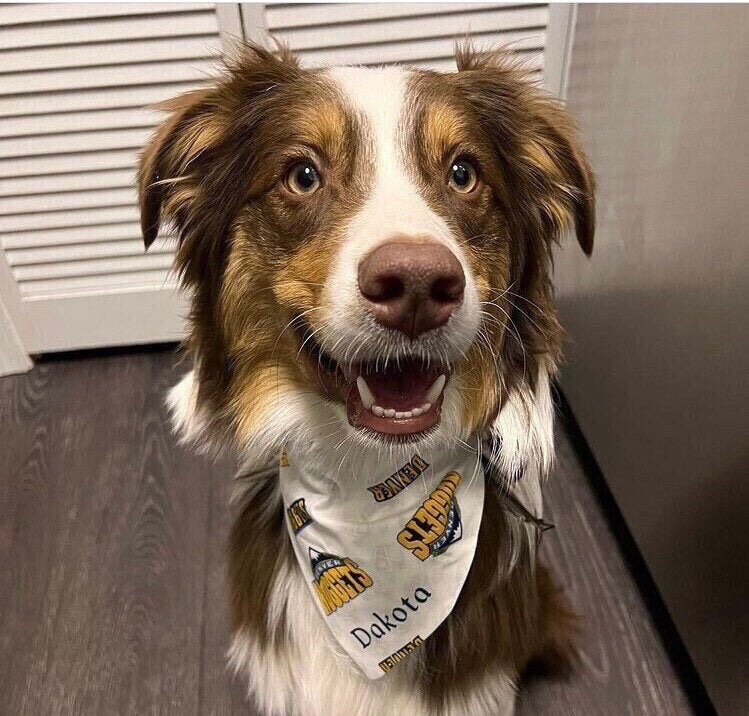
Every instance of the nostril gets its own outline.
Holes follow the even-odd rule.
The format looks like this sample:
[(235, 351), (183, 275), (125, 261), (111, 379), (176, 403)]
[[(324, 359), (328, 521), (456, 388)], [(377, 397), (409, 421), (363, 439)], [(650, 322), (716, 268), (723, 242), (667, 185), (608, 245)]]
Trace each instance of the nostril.
[(376, 303), (384, 303), (395, 300), (402, 297), (406, 292), (406, 286), (404, 280), (399, 276), (391, 273), (375, 274), (368, 273), (363, 276), (360, 275), (359, 285), (360, 291), (365, 298), (371, 302)]
[(433, 283), (431, 287), (430, 294), (431, 299), (437, 302), (447, 304), (453, 304), (462, 300), (464, 289), (464, 281), (461, 277), (455, 276), (446, 276), (437, 278)]
[(400, 277), (393, 275), (388, 275), (380, 278), (379, 283), (379, 291), (377, 296), (368, 298), (384, 302), (402, 297), (405, 292), (405, 288), (404, 281)]

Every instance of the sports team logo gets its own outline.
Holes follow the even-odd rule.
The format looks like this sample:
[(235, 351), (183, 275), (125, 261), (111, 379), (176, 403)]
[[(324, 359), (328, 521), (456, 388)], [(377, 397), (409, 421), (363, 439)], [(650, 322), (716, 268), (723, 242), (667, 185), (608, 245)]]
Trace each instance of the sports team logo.
[(298, 534), (303, 529), (313, 522), (312, 518), (306, 508), (304, 498), (299, 498), (292, 503), (287, 509), (287, 515), (290, 526), (294, 534)]
[(348, 557), (344, 558), (320, 552), (310, 547), (309, 552), (311, 567), (314, 579), (313, 586), (327, 616), (357, 597), (373, 584), (373, 580), (358, 564)]
[(429, 463), (422, 459), (418, 454), (414, 454), (411, 460), (384, 481), (373, 486), (367, 488), (373, 495), (377, 502), (387, 501), (402, 491), (424, 472), (429, 467)]
[(398, 542), (423, 562), (430, 556), (435, 556), (444, 553), (448, 547), (462, 537), (462, 526), (460, 512), (455, 493), (462, 478), (458, 472), (449, 472), (408, 522), (404, 528), (397, 536)]

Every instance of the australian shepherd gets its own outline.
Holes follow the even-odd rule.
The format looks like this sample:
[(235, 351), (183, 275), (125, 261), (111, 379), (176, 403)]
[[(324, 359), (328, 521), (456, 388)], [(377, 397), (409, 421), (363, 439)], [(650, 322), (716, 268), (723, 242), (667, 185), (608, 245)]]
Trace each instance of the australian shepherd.
[(594, 229), (594, 181), (564, 106), (530, 81), (526, 71), (507, 54), (457, 49), (457, 72), (444, 73), (401, 67), (303, 69), (290, 53), (246, 45), (214, 84), (182, 95), (165, 104), (169, 114), (141, 154), (139, 181), (143, 237), (148, 247), (166, 221), (180, 236), (174, 264), (193, 301), (187, 349), (192, 369), (169, 395), (176, 428), (187, 441), (235, 446), (245, 466), (228, 552), (232, 613), (231, 664), (249, 684), (249, 693), (266, 716), (506, 715), (513, 713), (517, 680), (532, 660), (561, 658), (570, 651), (571, 613), (544, 566), (537, 562), (535, 530), (504, 503), (500, 490), (487, 488), (473, 562), (451, 613), (410, 655), (380, 679), (368, 680), (333, 640), (292, 550), (276, 467), (285, 445), (308, 456), (338, 481), (363, 471), (392, 470), (418, 454), (446, 454), (487, 435), (496, 439), (496, 470), (511, 479), (513, 497), (530, 515), (541, 516), (541, 482), (553, 458), (551, 382), (559, 363), (562, 334), (554, 307), (550, 273), (552, 245), (571, 227), (586, 255), (591, 252)]

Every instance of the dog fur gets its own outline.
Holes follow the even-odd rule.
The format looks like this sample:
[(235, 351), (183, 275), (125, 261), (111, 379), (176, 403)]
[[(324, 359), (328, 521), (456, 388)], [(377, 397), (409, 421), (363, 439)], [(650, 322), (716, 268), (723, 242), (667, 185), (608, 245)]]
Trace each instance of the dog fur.
[[(298, 443), (325, 470), (343, 480), (355, 473), (403, 464), (416, 447), (444, 453), (490, 429), (501, 437), (500, 470), (509, 475), (525, 471), (514, 493), (532, 513), (541, 514), (541, 484), (553, 457), (553, 409), (549, 387), (561, 355), (562, 332), (556, 317), (549, 273), (553, 243), (572, 225), (585, 252), (591, 253), (595, 220), (593, 178), (564, 107), (527, 80), (526, 72), (505, 53), (478, 54), (465, 47), (457, 55), (459, 72), (446, 74), (400, 68), (339, 68), (305, 71), (290, 54), (248, 45), (213, 86), (183, 95), (165, 105), (170, 114), (142, 153), (139, 175), (143, 234), (147, 247), (167, 219), (180, 235), (175, 264), (193, 302), (188, 348), (194, 366), (168, 397), (177, 431), (191, 443), (232, 445), (253, 477), (238, 480), (236, 521), (230, 535), (229, 560), (233, 622), (230, 662), (247, 680), (250, 694), (264, 714), (316, 716), (512, 714), (518, 677), (534, 658), (558, 659), (571, 652), (571, 613), (536, 557), (536, 531), (504, 511), (496, 495), (488, 491), (474, 563), (454, 611), (422, 647), (384, 678), (373, 683), (360, 675), (329, 634), (294, 559), (284, 525), (282, 504), (273, 465), (283, 445)], [(363, 256), (393, 235), (427, 235), (451, 249), (467, 277), (464, 299), (447, 323), (412, 340), (376, 324), (360, 302), (355, 271)], [(438, 425), (412, 442), (386, 440), (348, 424), (343, 392), (329, 364), (396, 363), (405, 356), (450, 367)], [(284, 188), (284, 171), (301, 158), (319, 165), (325, 180), (313, 196), (298, 197)], [(478, 169), (479, 184), (469, 195), (456, 195), (445, 185), (445, 161), (467, 155)]]

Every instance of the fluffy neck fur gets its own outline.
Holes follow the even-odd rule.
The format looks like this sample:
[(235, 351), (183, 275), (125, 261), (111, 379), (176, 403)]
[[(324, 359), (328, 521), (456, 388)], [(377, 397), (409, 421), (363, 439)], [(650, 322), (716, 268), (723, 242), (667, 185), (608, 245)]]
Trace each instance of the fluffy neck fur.
[[(296, 443), (313, 460), (322, 462), (330, 473), (343, 475), (360, 473), (369, 466), (381, 472), (383, 462), (394, 466), (394, 470), (410, 457), (415, 447), (407, 444), (383, 446), (347, 434), (346, 421), (342, 408), (323, 402), (313, 393), (296, 392), (276, 402), (263, 425), (240, 450), (243, 474), (270, 465), (277, 461), (282, 445)], [(533, 388), (526, 380), (511, 390), (491, 430), (501, 438), (502, 449), (495, 458), (502, 474), (511, 475), (522, 467), (527, 475), (516, 487), (517, 494), (531, 512), (540, 516), (541, 508), (540, 483), (550, 469), (554, 453), (553, 430), (553, 406), (551, 396), (549, 370), (546, 363), (541, 361)], [(206, 452), (216, 447), (207, 438), (210, 418), (197, 402), (197, 386), (194, 370), (187, 373), (169, 393), (167, 401), (171, 412), (174, 429), (182, 442), (193, 443)], [(477, 447), (478, 436), (461, 436), (454, 423), (459, 420), (459, 411), (453, 401), (446, 401), (444, 419), (454, 436), (441, 435), (422, 449), (443, 454)]]

